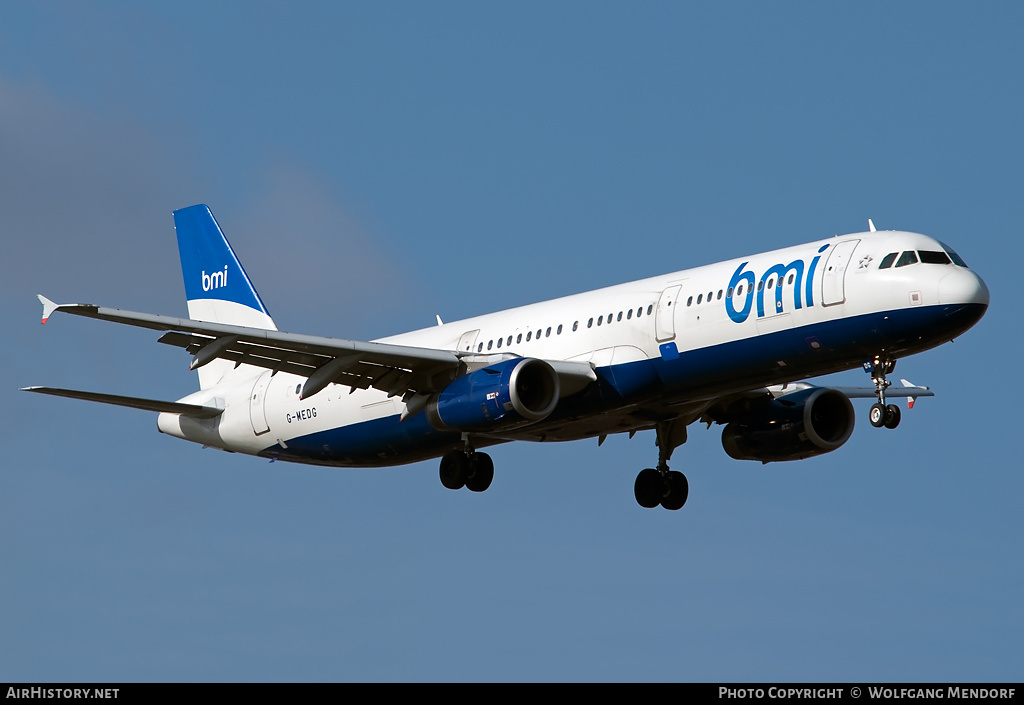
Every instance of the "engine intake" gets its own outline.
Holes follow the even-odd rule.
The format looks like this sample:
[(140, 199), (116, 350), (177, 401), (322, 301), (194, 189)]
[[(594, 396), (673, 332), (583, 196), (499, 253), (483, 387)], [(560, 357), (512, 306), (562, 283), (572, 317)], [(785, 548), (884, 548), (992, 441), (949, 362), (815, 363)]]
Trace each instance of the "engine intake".
[(830, 452), (842, 446), (850, 437), (854, 428), (855, 416), (852, 404), (846, 396), (837, 390), (822, 388), (812, 388), (774, 399), (765, 408), (752, 414), (750, 418), (730, 422), (723, 431), (722, 444), (727, 454), (737, 460), (756, 460), (762, 463), (803, 459)]
[(546, 418), (554, 411), (560, 396), (559, 377), (550, 364), (540, 359), (522, 358), (503, 361), (460, 377), (428, 401), (426, 409), (427, 418), (431, 425), (440, 430), (463, 431), (495, 431), (531, 424)]

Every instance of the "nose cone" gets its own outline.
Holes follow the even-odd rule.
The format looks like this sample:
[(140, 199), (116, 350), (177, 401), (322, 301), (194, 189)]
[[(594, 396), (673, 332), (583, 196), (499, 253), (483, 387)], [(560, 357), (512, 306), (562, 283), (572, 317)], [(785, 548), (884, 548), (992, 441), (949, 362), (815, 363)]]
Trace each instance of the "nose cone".
[(982, 279), (971, 270), (955, 267), (955, 269), (945, 276), (939, 283), (939, 303), (944, 304), (976, 304), (984, 307), (988, 306), (990, 299), (989, 291)]

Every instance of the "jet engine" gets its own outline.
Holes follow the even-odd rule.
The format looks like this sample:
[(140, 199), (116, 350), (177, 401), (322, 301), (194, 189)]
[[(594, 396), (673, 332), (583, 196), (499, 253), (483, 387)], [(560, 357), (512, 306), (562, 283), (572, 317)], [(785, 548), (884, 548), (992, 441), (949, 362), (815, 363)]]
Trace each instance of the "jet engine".
[(455, 380), (427, 402), (426, 413), (429, 423), (439, 430), (462, 431), (497, 431), (527, 425), (544, 419), (552, 413), (560, 397), (560, 385), (558, 376), (552, 366), (541, 359), (519, 358), (504, 361), (474, 371)]
[(843, 445), (850, 437), (854, 428), (855, 416), (852, 404), (846, 396), (837, 390), (822, 388), (811, 388), (777, 398), (760, 409), (751, 412), (750, 417), (733, 420), (723, 430), (722, 443), (727, 454), (737, 460), (756, 460), (762, 463), (803, 459), (833, 451)]

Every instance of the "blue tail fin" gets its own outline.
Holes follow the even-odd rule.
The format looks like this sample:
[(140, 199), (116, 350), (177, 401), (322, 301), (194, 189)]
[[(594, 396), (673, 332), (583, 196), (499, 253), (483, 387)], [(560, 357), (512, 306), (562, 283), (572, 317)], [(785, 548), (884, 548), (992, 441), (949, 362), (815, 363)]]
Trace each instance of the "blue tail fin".
[[(174, 211), (174, 219), (190, 319), (195, 320), (245, 326), (276, 331), (276, 326), (209, 208), (201, 204)], [(256, 372), (255, 368), (243, 365), (236, 370), (230, 361), (219, 360), (199, 368), (201, 388), (225, 382), (238, 375), (250, 376)]]
[(174, 211), (174, 219), (185, 286), (188, 301), (210, 299), (233, 302), (255, 310), (269, 316), (267, 310), (232, 249), (208, 206), (201, 204)]

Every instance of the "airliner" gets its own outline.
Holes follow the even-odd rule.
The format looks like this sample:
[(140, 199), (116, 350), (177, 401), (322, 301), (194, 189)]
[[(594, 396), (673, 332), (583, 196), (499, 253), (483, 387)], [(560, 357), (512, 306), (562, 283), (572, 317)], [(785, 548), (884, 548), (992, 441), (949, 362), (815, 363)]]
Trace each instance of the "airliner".
[[(687, 477), (667, 464), (694, 422), (722, 425), (722, 447), (731, 458), (767, 463), (805, 459), (836, 450), (851, 437), (855, 419), (851, 398), (873, 398), (868, 417), (873, 427), (896, 428), (902, 411), (889, 399), (933, 396), (931, 389), (902, 380), (897, 388), (889, 380), (898, 359), (952, 341), (980, 320), (990, 303), (987, 286), (953, 249), (933, 238), (910, 232), (867, 230), (452, 322), (369, 342), (280, 332), (208, 207), (200, 204), (173, 212), (187, 301), (188, 319), (127, 311), (88, 304), (57, 304), (41, 295), (44, 324), (55, 311), (161, 331), (160, 342), (187, 350), (200, 390), (174, 402), (49, 387), (28, 387), (24, 390), (155, 411), (160, 432), (207, 446), (276, 460), (340, 467), (380, 467), (440, 458), (439, 479), (446, 488), (483, 492), (493, 483), (494, 464), (483, 448), (510, 441), (567, 441), (654, 430), (658, 454), (656, 466), (639, 471), (634, 484), (635, 499), (644, 508), (681, 509), (690, 493)], [(860, 367), (871, 374), (871, 387), (817, 386), (806, 379)]]

